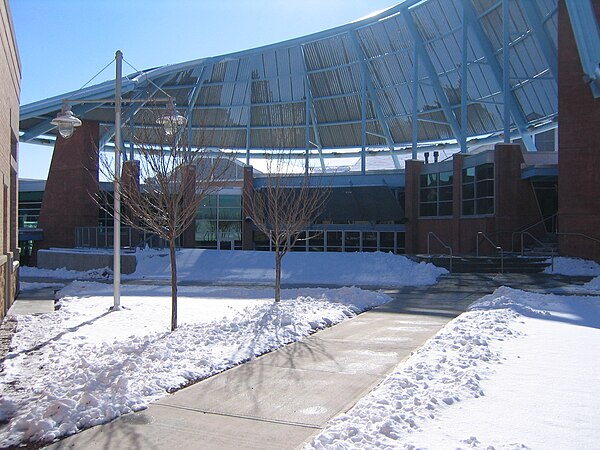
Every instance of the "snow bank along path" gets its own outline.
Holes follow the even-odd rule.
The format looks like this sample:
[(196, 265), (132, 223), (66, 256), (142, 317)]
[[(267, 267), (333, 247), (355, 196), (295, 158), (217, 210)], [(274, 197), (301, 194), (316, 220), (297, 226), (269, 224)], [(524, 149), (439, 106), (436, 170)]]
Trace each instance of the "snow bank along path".
[(4, 371), (0, 377), (0, 422), (7, 422), (0, 430), (0, 447), (26, 442), (46, 442), (110, 420), (122, 414), (143, 409), (151, 402), (186, 384), (209, 376), (355, 315), (362, 311), (391, 300), (386, 295), (357, 288), (283, 290), (284, 299), (279, 305), (272, 302), (273, 289), (215, 288), (184, 287), (180, 289), (180, 310), (181, 326), (173, 333), (167, 332), (170, 304), (169, 287), (145, 286), (123, 286), (122, 304), (127, 308), (123, 311), (106, 313), (112, 302), (110, 285), (91, 282), (75, 282), (61, 291), (60, 310), (49, 314), (19, 317), (18, 329), (12, 343), (13, 349), (4, 362)]
[[(448, 273), (445, 269), (426, 263), (417, 263), (403, 256), (380, 252), (360, 253), (290, 252), (284, 256), (282, 263), (282, 282), (289, 284), (317, 284), (394, 286), (435, 284), (438, 276)], [(183, 249), (177, 252), (178, 273), (180, 281), (273, 283), (275, 278), (273, 254), (268, 252), (250, 251), (226, 251), (191, 249)], [(168, 252), (152, 250), (140, 250), (137, 254), (137, 268), (134, 274), (124, 277), (124, 279), (170, 279), (170, 273)]]
[(426, 448), (436, 449), (445, 448), (518, 449), (528, 448), (563, 449), (597, 448), (600, 441), (600, 409), (595, 405), (600, 393), (600, 301), (595, 297), (578, 297), (536, 294), (503, 287), (473, 303), (469, 311), (455, 319), (405, 362), (398, 365), (394, 371), (381, 385), (360, 401), (347, 413), (333, 419), (328, 427), (306, 447), (315, 449)]

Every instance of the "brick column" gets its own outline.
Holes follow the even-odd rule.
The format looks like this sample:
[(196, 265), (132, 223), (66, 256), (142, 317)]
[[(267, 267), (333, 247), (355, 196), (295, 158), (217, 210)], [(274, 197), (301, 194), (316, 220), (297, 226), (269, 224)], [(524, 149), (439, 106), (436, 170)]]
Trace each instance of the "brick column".
[(245, 166), (244, 169), (242, 193), (242, 209), (243, 213), (242, 222), (242, 250), (253, 250), (254, 248), (252, 228), (252, 223), (246, 221), (246, 218), (251, 216), (250, 204), (250, 200), (252, 197), (254, 192), (253, 183), (253, 166)]
[(34, 244), (34, 254), (32, 258), (35, 262), (35, 255), (40, 248), (61, 247), (66, 248), (75, 247), (75, 227), (97, 227), (99, 207), (97, 202), (99, 193), (98, 172), (98, 156), (99, 126), (97, 122), (83, 121), (82, 126), (78, 127), (71, 138), (65, 139), (58, 135), (55, 145), (39, 217), (38, 227), (43, 229), (44, 239)]
[(418, 238), (419, 234), (418, 216), (419, 218), (419, 178), (423, 165), (423, 161), (413, 160), (407, 160), (405, 168), (406, 183), (405, 184), (405, 215), (407, 220), (406, 225), (406, 232), (405, 236), (406, 240), (406, 254), (415, 254), (419, 252), (419, 248), (423, 247), (424, 243), (419, 246)]
[[(558, 69), (559, 151), (559, 182), (558, 186), (559, 202), (559, 231), (565, 233), (581, 233), (600, 240), (600, 151), (600, 128), (598, 124), (600, 117), (600, 99), (594, 99), (590, 87), (581, 79), (584, 73), (581, 65), (577, 48), (564, 0), (559, 0), (558, 46)], [(559, 236), (559, 248), (562, 255), (581, 257), (600, 261), (600, 244), (578, 236)], [(600, 20), (600, 2), (595, 1), (591, 3), (595, 10), (597, 20)]]
[[(532, 225), (543, 220), (537, 201), (533, 187), (530, 181), (521, 179), (521, 165), (524, 160), (520, 145), (500, 143), (495, 145), (495, 242), (509, 251), (512, 247), (512, 233)], [(530, 233), (541, 237), (545, 232), (544, 226), (541, 222), (537, 227), (530, 229)]]
[(449, 244), (455, 253), (468, 252), (472, 249), (464, 245), (461, 238), (461, 233), (462, 197), (462, 171), (464, 162), (466, 155), (463, 153), (457, 153), (453, 155), (453, 211), (451, 239)]
[[(122, 190), (125, 192), (139, 192), (140, 188), (140, 162), (136, 160), (129, 160), (124, 162), (122, 166), (121, 181)], [(140, 233), (135, 225), (139, 225), (139, 217), (135, 217), (131, 210), (127, 207), (126, 194), (124, 197), (124, 201), (121, 206), (121, 210), (122, 216), (126, 222), (130, 222), (132, 224), (131, 237), (131, 246), (137, 246), (140, 242)]]

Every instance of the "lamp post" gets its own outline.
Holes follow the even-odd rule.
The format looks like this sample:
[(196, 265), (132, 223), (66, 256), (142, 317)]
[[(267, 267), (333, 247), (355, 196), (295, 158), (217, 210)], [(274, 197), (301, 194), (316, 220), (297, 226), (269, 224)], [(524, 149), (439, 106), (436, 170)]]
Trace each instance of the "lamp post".
[(115, 89), (115, 123), (114, 172), (113, 193), (114, 197), (113, 218), (114, 227), (113, 228), (114, 239), (113, 244), (113, 295), (114, 299), (113, 306), (113, 310), (120, 310), (120, 304), (121, 259), (120, 257), (121, 239), (121, 215), (120, 168), (121, 128), (121, 113), (122, 99), (121, 95), (122, 87), (122, 52), (117, 50), (115, 56), (116, 66)]
[[(114, 197), (113, 210), (113, 225), (114, 229), (113, 250), (113, 303), (112, 310), (120, 310), (121, 254), (121, 197), (120, 174), (121, 127), (122, 91), (122, 65), (123, 55), (121, 51), (117, 50), (115, 56), (116, 73), (115, 78), (115, 95), (114, 99), (115, 109), (114, 163), (113, 193)], [(144, 103), (150, 100), (168, 102), (167, 114), (157, 119), (155, 123), (163, 127), (165, 134), (170, 135), (176, 133), (177, 129), (186, 125), (187, 120), (177, 113), (173, 100), (167, 93), (168, 99), (144, 99), (126, 100), (126, 102), (140, 102)], [(58, 132), (63, 138), (68, 139), (73, 135), (75, 128), (83, 123), (74, 115), (69, 105), (69, 100), (65, 100), (62, 110), (50, 123), (58, 128)], [(105, 103), (111, 100), (77, 100), (78, 103)]]

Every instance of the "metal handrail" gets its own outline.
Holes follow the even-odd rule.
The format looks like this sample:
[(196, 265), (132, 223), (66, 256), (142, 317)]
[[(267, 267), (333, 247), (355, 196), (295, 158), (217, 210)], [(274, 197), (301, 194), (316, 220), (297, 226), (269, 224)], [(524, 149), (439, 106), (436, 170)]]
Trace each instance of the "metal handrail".
[(476, 253), (478, 258), (479, 256), (479, 237), (481, 236), (487, 240), (495, 249), (500, 251), (501, 265), (501, 266), (500, 270), (502, 274), (504, 271), (504, 256), (502, 247), (495, 244), (484, 232), (480, 231), (477, 233), (476, 242)]
[(434, 232), (430, 232), (428, 233), (427, 244), (427, 252), (429, 256), (430, 254), (430, 237), (432, 236), (445, 248), (449, 250), (450, 261), (449, 264), (449, 271), (452, 275), (452, 268), (453, 254), (452, 247), (448, 245), (445, 244)]
[[(595, 243), (600, 243), (600, 239), (598, 239), (582, 233), (559, 232), (558, 232), (556, 234), (559, 236), (570, 236), (581, 237), (591, 241)], [(596, 253), (594, 247), (594, 254)]]
[(575, 236), (582, 237), (597, 243), (600, 243), (600, 239), (594, 238), (588, 235), (581, 233), (560, 232), (559, 232), (557, 232), (556, 235)]
[[(528, 226), (522, 230), (513, 232), (511, 238), (511, 249), (514, 253), (514, 239), (515, 235), (527, 232), (529, 230), (539, 225), (544, 223), (546, 220), (553, 219), (558, 217), (558, 213), (554, 213), (553, 215), (549, 216), (538, 221), (533, 224)], [(528, 234), (533, 237), (529, 232)]]
[(543, 247), (550, 250), (551, 252), (551, 266), (552, 272), (554, 271), (554, 267), (555, 249), (551, 247), (548, 247), (542, 242), (530, 233), (528, 232), (521, 232), (521, 256), (524, 256), (524, 248), (523, 235), (526, 234)]

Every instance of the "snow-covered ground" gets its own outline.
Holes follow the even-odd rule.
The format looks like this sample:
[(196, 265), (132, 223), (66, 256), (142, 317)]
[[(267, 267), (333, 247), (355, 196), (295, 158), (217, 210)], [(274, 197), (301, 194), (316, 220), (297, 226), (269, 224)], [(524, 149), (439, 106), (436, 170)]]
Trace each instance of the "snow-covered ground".
[[(422, 262), (416, 263), (403, 256), (380, 252), (368, 253), (353, 253), (291, 252), (284, 256), (282, 264), (282, 284), (334, 285), (364, 285), (387, 286), (420, 285), (435, 284), (438, 276), (447, 273), (446, 269)], [(218, 283), (222, 284), (237, 283), (269, 284), (275, 281), (275, 261), (272, 253), (255, 251), (225, 251), (194, 249), (182, 249), (177, 252), (178, 280), (185, 282)], [(169, 280), (171, 275), (168, 251), (146, 249), (137, 251), (137, 268), (133, 274), (123, 276), (123, 280)], [(88, 271), (84, 273), (63, 269), (53, 270), (22, 267), (22, 276), (62, 279), (111, 279), (111, 272), (108, 268)]]
[[(180, 286), (178, 314), (180, 327), (170, 334), (170, 285), (152, 285), (152, 281), (170, 278), (168, 257), (162, 252), (147, 250), (139, 253), (138, 269), (129, 280), (144, 280), (143, 284), (126, 284), (121, 287), (122, 311), (108, 312), (113, 301), (111, 284), (79, 280), (106, 279), (108, 271), (102, 270), (80, 273), (64, 270), (25, 269), (23, 275), (54, 279), (77, 279), (58, 292), (60, 310), (48, 314), (19, 316), (17, 329), (0, 375), (0, 424), (0, 447), (31, 441), (48, 441), (112, 419), (120, 415), (145, 408), (151, 402), (186, 384), (212, 375), (390, 300), (387, 295), (354, 287), (283, 289), (280, 305), (273, 302), (273, 289), (269, 287), (234, 287)], [(288, 255), (284, 258), (284, 280), (295, 283), (411, 285), (433, 284), (445, 271), (429, 264), (417, 264), (401, 256), (373, 253), (369, 254), (323, 254), (319, 257)], [(262, 283), (273, 281), (272, 255), (258, 252), (228, 252), (181, 250), (178, 254), (180, 280)], [(25, 289), (53, 287), (57, 284), (24, 284)]]
[[(544, 273), (577, 276), (596, 276), (600, 275), (600, 265), (594, 261), (579, 259), (580, 258), (558, 257), (553, 258), (553, 265), (554, 266), (548, 266), (544, 271)], [(552, 260), (548, 259), (546, 262), (550, 263)]]
[[(111, 303), (111, 285), (79, 280), (61, 290), (60, 310), (50, 314), (20, 317), (17, 331), (0, 380), (0, 420), (12, 418), (0, 431), (0, 447), (29, 439), (52, 439), (143, 407), (175, 388), (248, 359), (388, 300), (384, 295), (356, 288), (284, 290), (284, 301), (273, 305), (271, 288), (213, 287), (180, 287), (180, 327), (175, 333), (168, 333), (168, 286), (123, 285), (123, 311), (106, 313)], [(321, 449), (398, 448), (565, 449), (600, 448), (600, 408), (596, 407), (600, 392), (600, 297), (596, 296), (600, 283), (600, 276), (570, 295), (534, 293), (503, 287), (474, 303), (468, 312), (452, 321), (348, 412), (336, 418), (307, 447)], [(307, 260), (287, 267), (287, 282), (311, 281), (309, 269), (319, 283), (338, 284), (350, 279), (357, 284), (374, 284), (379, 279), (390, 285), (394, 276), (420, 284), (430, 284), (440, 273), (427, 266), (371, 254), (381, 260), (361, 263), (365, 255), (341, 254), (316, 271)], [(270, 280), (266, 263), (230, 260), (222, 265), (210, 251), (203, 255), (184, 255), (179, 262), (184, 280), (206, 281), (207, 274), (215, 274), (213, 280), (259, 282)], [(158, 263), (163, 257), (147, 252), (132, 279), (168, 278), (167, 266)], [(555, 273), (599, 276), (600, 268), (586, 261), (565, 259), (555, 265)], [(218, 271), (227, 264), (229, 268), (250, 264), (252, 274)]]
[[(306, 447), (317, 449), (399, 448), (410, 449), (596, 449), (600, 448), (600, 408), (596, 405), (600, 394), (600, 297), (541, 294), (502, 287), (473, 304), (468, 311), (451, 322), (404, 363), (397, 366), (384, 382), (345, 414), (333, 419), (328, 427)], [(574, 273), (582, 266), (581, 260), (561, 261), (563, 272)]]
[(122, 286), (122, 303), (126, 310), (107, 313), (112, 301), (110, 285), (75, 281), (60, 292), (60, 309), (50, 314), (19, 317), (17, 331), (0, 380), (0, 420), (10, 418), (9, 425), (0, 430), (0, 447), (24, 441), (47, 441), (146, 407), (150, 402), (187, 383), (204, 378), (357, 314), (361, 311), (390, 300), (386, 295), (357, 288), (284, 290), (281, 304), (273, 304), (271, 288), (229, 288), (185, 287), (180, 289), (178, 313), (181, 325), (174, 333), (167, 332), (170, 315), (170, 286)]

